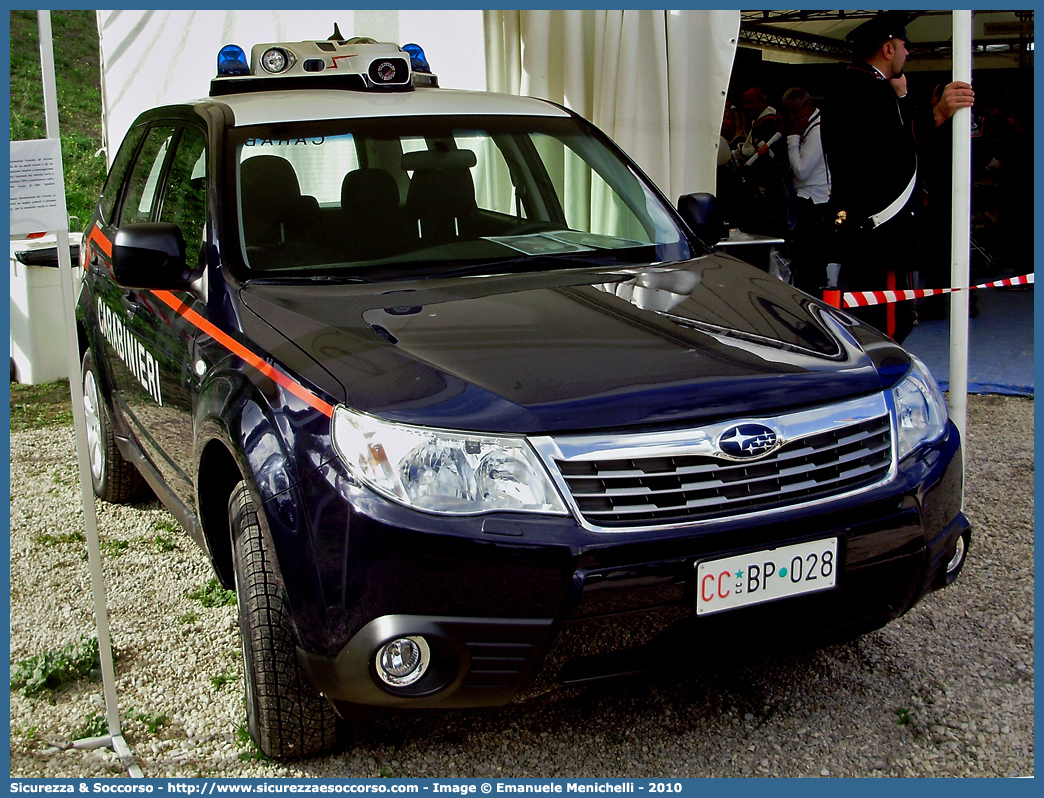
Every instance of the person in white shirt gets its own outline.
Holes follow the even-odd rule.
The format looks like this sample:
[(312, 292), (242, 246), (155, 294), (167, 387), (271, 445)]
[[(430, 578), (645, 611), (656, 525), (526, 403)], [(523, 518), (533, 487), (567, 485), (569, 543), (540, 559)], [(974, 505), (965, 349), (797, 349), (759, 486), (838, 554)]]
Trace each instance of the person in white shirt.
[(797, 199), (797, 220), (790, 236), (790, 250), (795, 287), (819, 297), (826, 282), (826, 260), (824, 244), (829, 234), (827, 212), (830, 189), (830, 177), (821, 140), (821, 112), (805, 88), (793, 87), (783, 94), (784, 121), (792, 180)]
[(746, 197), (744, 205), (744, 221), (738, 224), (743, 231), (772, 236), (783, 236), (792, 226), (786, 177), (788, 169), (786, 146), (780, 129), (781, 121), (776, 109), (768, 104), (768, 95), (762, 86), (752, 86), (742, 93), (742, 104), (745, 117), (750, 127), (743, 142), (737, 148)]

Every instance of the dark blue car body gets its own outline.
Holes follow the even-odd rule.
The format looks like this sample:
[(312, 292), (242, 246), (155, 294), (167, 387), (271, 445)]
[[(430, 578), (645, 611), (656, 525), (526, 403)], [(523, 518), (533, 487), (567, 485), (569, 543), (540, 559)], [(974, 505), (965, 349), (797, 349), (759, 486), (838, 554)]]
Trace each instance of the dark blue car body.
[[(234, 586), (228, 502), (235, 484), (246, 481), (289, 608), (294, 645), (309, 680), (347, 717), (359, 707), (453, 707), (498, 705), (514, 699), (527, 684), (579, 682), (715, 659), (737, 662), (764, 648), (843, 639), (880, 627), (956, 577), (959, 567), (947, 569), (969, 525), (962, 514), (961, 446), (955, 427), (898, 459), (892, 390), (911, 370), (911, 358), (889, 338), (746, 264), (704, 247), (684, 225), (693, 257), (669, 264), (546, 263), (539, 269), (479, 276), (407, 275), (366, 282), (258, 280), (241, 265), (232, 170), (224, 158), (233, 114), (220, 99), (154, 110), (134, 123), (140, 132), (161, 125), (198, 132), (207, 145), (206, 230), (198, 267), (190, 256), (183, 279), (129, 287), (113, 270), (125, 238), (119, 214), (141, 136), (127, 135), (131, 154), (114, 169), (102, 203), (83, 240), (87, 272), (79, 307), (81, 345), (90, 350), (118, 449), (208, 554), (223, 585)], [(881, 408), (872, 437), (882, 452), (863, 475), (836, 468), (839, 488), (807, 486), (786, 498), (790, 476), (746, 474), (744, 481), (772, 480), (778, 494), (705, 511), (653, 505), (632, 524), (612, 493), (588, 503), (567, 494), (565, 515), (498, 511), (455, 516), (424, 512), (384, 496), (358, 480), (332, 446), (330, 409), (341, 405), (390, 423), (520, 437), (552, 447), (597, 439), (684, 438), (702, 429), (814, 419), (840, 407)], [(836, 568), (833, 588), (699, 616), (699, 563), (836, 537)], [(375, 678), (374, 652), (396, 636), (423, 636), (431, 649), (431, 666), (422, 680), (399, 689)], [(556, 487), (565, 495), (596, 479), (600, 466), (572, 465), (541, 455)], [(661, 484), (651, 477), (637, 490), (658, 493)], [(700, 470), (680, 457), (669, 468)], [(147, 224), (164, 221), (158, 201)], [(858, 442), (847, 450), (853, 462), (863, 457)], [(805, 467), (822, 467), (813, 452)]]

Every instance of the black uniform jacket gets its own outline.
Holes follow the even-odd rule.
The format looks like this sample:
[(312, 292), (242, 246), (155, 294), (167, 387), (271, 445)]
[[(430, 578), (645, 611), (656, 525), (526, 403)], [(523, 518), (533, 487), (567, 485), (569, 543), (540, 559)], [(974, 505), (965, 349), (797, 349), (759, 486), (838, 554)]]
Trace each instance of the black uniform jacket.
[[(835, 209), (846, 211), (851, 222), (861, 225), (872, 215), (881, 212), (903, 193), (916, 169), (915, 128), (921, 132), (925, 121), (915, 117), (916, 111), (909, 96), (899, 99), (891, 84), (881, 73), (865, 62), (857, 61), (843, 68), (826, 102), (822, 125), (822, 137), (832, 182), (832, 204)], [(916, 192), (907, 205), (906, 215), (919, 203)]]

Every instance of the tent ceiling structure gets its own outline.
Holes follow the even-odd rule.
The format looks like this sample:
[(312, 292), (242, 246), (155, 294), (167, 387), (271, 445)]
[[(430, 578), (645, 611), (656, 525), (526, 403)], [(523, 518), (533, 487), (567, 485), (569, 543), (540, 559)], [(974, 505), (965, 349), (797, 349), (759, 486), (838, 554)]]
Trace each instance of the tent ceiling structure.
[[(874, 10), (742, 10), (739, 46), (757, 47), (767, 60), (835, 60), (849, 57), (850, 51), (844, 37), (858, 25), (883, 12)], [(976, 68), (1032, 66), (1033, 40), (1033, 10), (997, 11), (973, 11), (972, 34)], [(948, 10), (910, 11), (911, 19), (906, 28), (913, 42), (909, 67), (934, 70), (942, 67), (941, 61), (950, 61), (952, 39), (952, 13)]]

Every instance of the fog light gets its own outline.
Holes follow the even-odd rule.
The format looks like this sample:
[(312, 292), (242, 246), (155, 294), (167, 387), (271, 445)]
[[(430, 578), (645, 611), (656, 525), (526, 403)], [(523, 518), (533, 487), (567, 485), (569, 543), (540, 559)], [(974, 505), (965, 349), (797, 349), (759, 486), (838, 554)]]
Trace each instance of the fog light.
[(387, 684), (398, 687), (409, 685), (419, 680), (426, 670), (430, 660), (429, 647), (422, 637), (411, 636), (397, 639), (385, 645), (377, 655), (377, 674)]
[(956, 542), (954, 555), (948, 563), (946, 569), (947, 574), (953, 574), (961, 565), (964, 559), (966, 551), (966, 544), (964, 535), (961, 535)]

